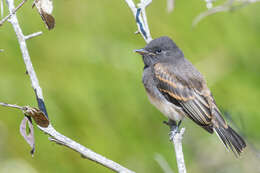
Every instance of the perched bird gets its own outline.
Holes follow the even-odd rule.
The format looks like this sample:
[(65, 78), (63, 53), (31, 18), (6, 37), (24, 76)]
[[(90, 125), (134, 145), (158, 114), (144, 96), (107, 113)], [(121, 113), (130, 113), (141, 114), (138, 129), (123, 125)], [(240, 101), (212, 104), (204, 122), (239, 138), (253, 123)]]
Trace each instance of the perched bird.
[[(236, 156), (239, 156), (246, 146), (245, 142), (226, 122), (223, 118), (209, 89), (204, 78), (198, 70), (185, 58), (183, 53), (169, 37), (164, 36), (153, 40), (147, 44), (145, 48), (135, 50), (135, 52), (141, 54), (144, 62), (143, 83), (147, 93), (150, 102), (168, 118), (170, 123), (175, 125), (174, 131), (178, 128), (183, 118), (187, 117), (210, 133), (216, 132), (216, 133), (227, 148), (232, 150)], [(175, 124), (179, 121), (178, 125)]]

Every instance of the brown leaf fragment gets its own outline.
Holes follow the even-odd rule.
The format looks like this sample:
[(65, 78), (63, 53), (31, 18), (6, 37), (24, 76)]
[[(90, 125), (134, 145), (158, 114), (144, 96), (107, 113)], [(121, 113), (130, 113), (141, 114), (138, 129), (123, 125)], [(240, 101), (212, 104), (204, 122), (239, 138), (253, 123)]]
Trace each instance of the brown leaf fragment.
[(49, 121), (48, 119), (42, 111), (37, 108), (30, 107), (26, 106), (25, 108), (24, 106), (24, 114), (33, 118), (33, 119), (36, 123), (38, 125), (42, 127), (44, 127), (44, 128), (49, 126)]
[(41, 16), (43, 20), (47, 26), (49, 30), (53, 29), (55, 25), (55, 20), (53, 16), (49, 14), (45, 13), (41, 13), (43, 14)]
[[(33, 157), (35, 150), (35, 144), (34, 133), (34, 129), (29, 117), (25, 116), (20, 125), (20, 132), (23, 137), (25, 140), (30, 146), (31, 147), (31, 151), (30, 152)], [(28, 133), (26, 129), (27, 127), (27, 123), (28, 125), (29, 130)]]
[(49, 30), (53, 29), (55, 25), (55, 20), (53, 16), (50, 14), (52, 14), (53, 6), (52, 0), (35, 0), (32, 7), (36, 6), (37, 9), (42, 19)]

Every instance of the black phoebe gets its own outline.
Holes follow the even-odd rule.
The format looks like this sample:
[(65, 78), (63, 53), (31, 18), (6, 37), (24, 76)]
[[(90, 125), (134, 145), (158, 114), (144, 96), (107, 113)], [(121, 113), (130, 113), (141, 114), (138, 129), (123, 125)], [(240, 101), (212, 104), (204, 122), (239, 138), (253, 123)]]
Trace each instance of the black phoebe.
[(178, 126), (174, 129), (177, 129), (181, 121), (185, 116), (188, 117), (200, 126), (210, 133), (216, 132), (216, 133), (227, 148), (232, 150), (236, 156), (240, 154), (246, 146), (245, 142), (226, 122), (223, 118), (209, 89), (204, 78), (196, 68), (185, 58), (183, 53), (171, 39), (165, 36), (152, 40), (145, 48), (136, 50), (136, 52), (142, 55), (145, 66), (143, 73), (143, 83), (151, 103), (163, 113), (168, 118), (170, 123), (179, 121)]

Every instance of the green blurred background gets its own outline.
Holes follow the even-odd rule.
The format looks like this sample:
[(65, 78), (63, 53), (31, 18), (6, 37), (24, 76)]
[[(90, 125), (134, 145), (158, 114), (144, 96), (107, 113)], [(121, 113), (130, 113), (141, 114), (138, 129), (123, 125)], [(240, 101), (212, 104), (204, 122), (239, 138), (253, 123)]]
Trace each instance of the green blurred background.
[[(158, 173), (163, 172), (155, 160), (156, 153), (162, 155), (176, 173), (177, 171), (174, 149), (168, 138), (168, 128), (162, 122), (165, 117), (149, 103), (141, 82), (143, 65), (141, 57), (133, 52), (133, 49), (145, 47), (145, 43), (141, 36), (135, 35), (136, 25), (131, 12), (124, 0), (106, 1), (65, 1), (54, 1), (54, 14), (56, 21), (55, 30), (47, 31), (36, 10), (31, 8), (32, 1), (27, 2), (23, 8), (18, 11), (18, 17), (24, 33), (28, 34), (41, 30), (45, 33), (38, 37), (27, 41), (32, 61), (41, 84), (50, 118), (57, 130), (95, 151), (137, 172)], [(259, 109), (260, 87), (260, 60), (259, 56), (260, 36), (260, 4), (253, 4), (232, 13), (221, 13), (208, 17), (192, 30), (191, 25), (194, 18), (201, 12), (206, 10), (205, 2), (201, 0), (183, 1), (177, 0), (175, 11), (170, 14), (166, 12), (166, 1), (154, 0), (147, 10), (149, 25), (153, 38), (166, 35), (174, 39), (186, 56), (205, 76), (219, 106), (231, 114), (232, 121), (247, 140), (249, 145), (240, 159), (236, 159), (232, 153), (226, 151), (216, 135), (211, 135), (193, 123), (189, 120), (185, 120), (182, 125), (186, 128), (183, 143), (186, 164), (188, 172), (197, 173), (239, 173), (246, 172), (255, 173), (260, 172), (259, 158), (260, 140), (260, 113)], [(19, 133), (19, 125), (23, 117), (20, 111), (0, 107), (0, 173), (38, 173), (61, 172), (65, 173), (78, 172), (102, 173), (111, 171), (93, 162), (83, 159), (77, 153), (48, 141), (47, 136), (37, 129), (35, 133), (36, 143), (36, 152), (33, 159), (29, 153), (29, 147)], [(25, 74), (25, 69), (16, 37), (12, 27), (9, 23), (5, 23), (0, 29), (0, 49), (6, 50), (0, 54), (0, 101), (21, 105), (27, 105), (36, 106), (35, 97), (29, 79)], [(5, 14), (7, 9), (5, 5)]]

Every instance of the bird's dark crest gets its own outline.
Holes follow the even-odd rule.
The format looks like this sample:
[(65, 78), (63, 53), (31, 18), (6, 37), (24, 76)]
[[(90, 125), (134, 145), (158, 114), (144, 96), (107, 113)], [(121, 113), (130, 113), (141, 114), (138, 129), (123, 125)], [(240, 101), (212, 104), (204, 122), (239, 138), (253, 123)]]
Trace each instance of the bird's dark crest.
[(166, 36), (161, 36), (163, 37), (160, 37), (151, 41), (145, 48), (145, 49), (150, 50), (157, 48), (160, 48), (164, 50), (170, 50), (178, 48), (176, 44), (173, 40)]

